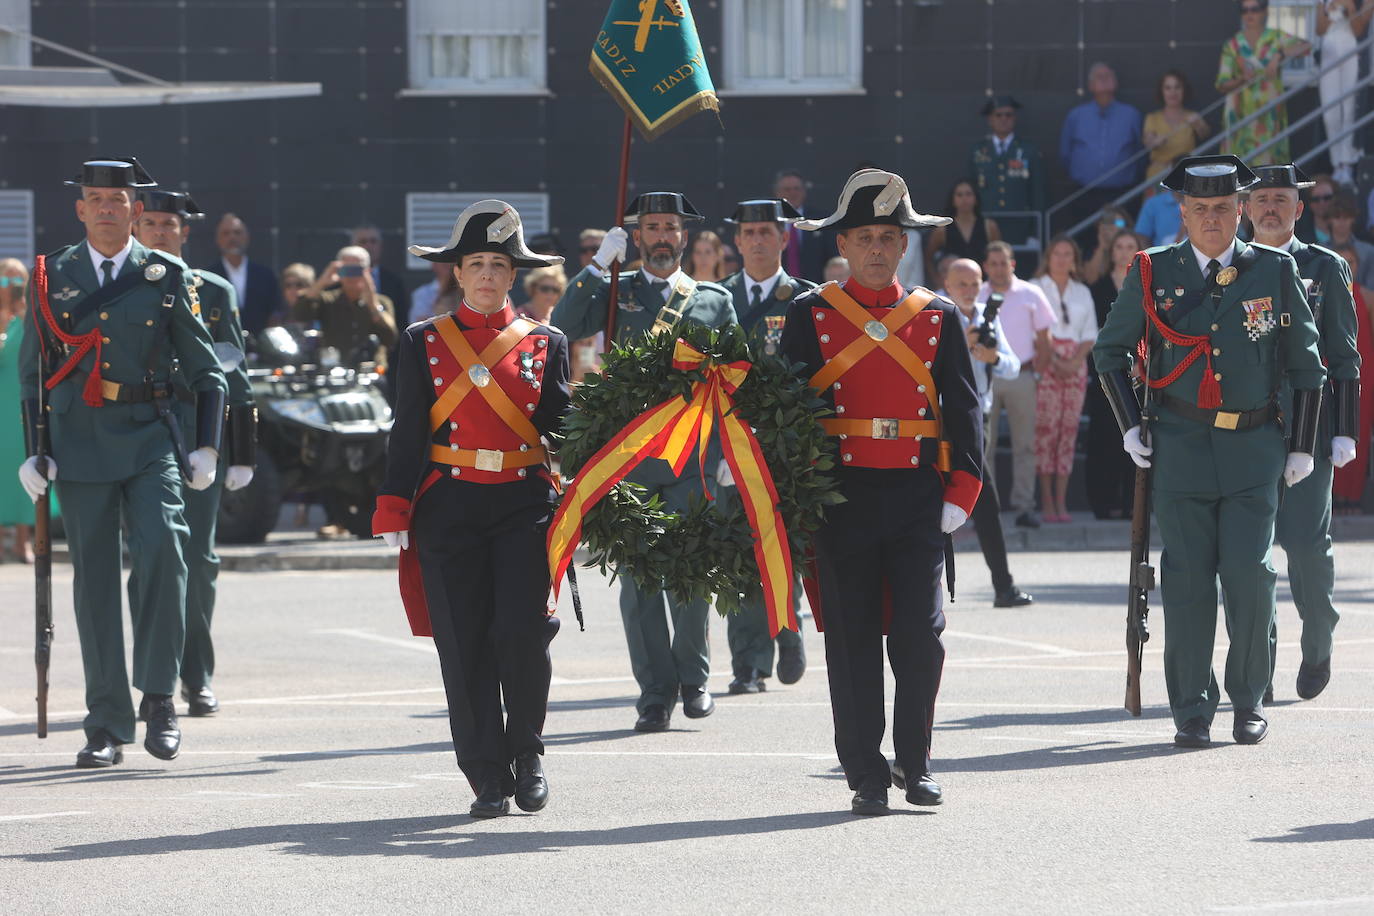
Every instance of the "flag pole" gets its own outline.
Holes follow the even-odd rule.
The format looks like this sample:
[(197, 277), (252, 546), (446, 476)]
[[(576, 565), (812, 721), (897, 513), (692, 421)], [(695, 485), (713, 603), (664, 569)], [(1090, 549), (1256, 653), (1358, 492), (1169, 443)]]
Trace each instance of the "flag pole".
[[(632, 136), (632, 123), (628, 114), (624, 121), (615, 212), (611, 226), (622, 226), (626, 204), (629, 165)], [(615, 322), (618, 307), (619, 261), (613, 261), (608, 268), (610, 273), (604, 346), (608, 352), (614, 342)]]

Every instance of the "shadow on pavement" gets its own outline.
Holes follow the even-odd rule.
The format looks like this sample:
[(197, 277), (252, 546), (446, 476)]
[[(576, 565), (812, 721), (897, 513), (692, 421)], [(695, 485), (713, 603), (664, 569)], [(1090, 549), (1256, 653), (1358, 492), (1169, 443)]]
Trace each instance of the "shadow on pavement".
[(1033, 595), (1037, 604), (1084, 604), (1116, 606), (1124, 601), (1125, 570), (1127, 565), (1123, 560), (1122, 567), (1122, 584), (1070, 583), (1034, 583), (1018, 580), (1017, 584), (1023, 587)]
[(1084, 766), (1125, 762), (1189, 752), (1176, 749), (1172, 742), (1146, 745), (1124, 744), (1115, 741), (1106, 740), (1063, 745), (1007, 753), (958, 758), (935, 758), (932, 767), (937, 776), (942, 773), (1036, 770), (1072, 766)]
[[(443, 859), (550, 852), (579, 847), (625, 846), (733, 836), (772, 834), (782, 831), (819, 829), (857, 820), (847, 811), (826, 811), (746, 818), (640, 824), (606, 829), (496, 832), (489, 829), (494, 822), (478, 823), (463, 815), (331, 823), (288, 824), (228, 829), (204, 833), (130, 839), (67, 846), (53, 851), (8, 857), (31, 862), (76, 861), (110, 858), (128, 858), (170, 853), (277, 846), (284, 853), (313, 856), (420, 856)], [(532, 816), (522, 823), (535, 824)]]
[(1292, 828), (1286, 835), (1253, 838), (1251, 842), (1270, 843), (1299, 843), (1332, 842), (1374, 839), (1374, 817), (1361, 821), (1346, 823), (1323, 824)]
[(549, 700), (548, 709), (550, 713), (582, 710), (612, 708), (623, 708), (627, 710), (627, 715), (633, 712), (638, 696), (631, 695), (619, 697), (604, 697), (570, 700)]
[(574, 732), (543, 736), (543, 741), (546, 747), (556, 747), (599, 742), (630, 738), (639, 734), (631, 728), (594, 731)]
[(259, 758), (262, 762), (294, 762), (340, 758), (379, 756), (394, 756), (452, 751), (452, 742), (433, 742), (386, 748), (365, 748), (310, 751), (270, 755), (265, 755)]
[[(1133, 718), (1122, 708), (1105, 708), (1103, 709), (992, 713), (954, 719), (937, 723), (936, 730), (958, 731), (963, 730), (996, 729), (1011, 726), (1066, 726), (1131, 722)], [(1172, 716), (1168, 706), (1144, 707), (1140, 720), (1168, 719)]]
[(275, 768), (268, 768), (245, 770), (215, 770), (208, 768), (201, 771), (182, 769), (137, 769), (120, 766), (102, 770), (79, 770), (70, 765), (27, 769), (22, 776), (0, 777), (0, 787), (13, 785), (40, 784), (46, 786), (113, 783), (137, 780), (181, 780), (190, 779), (269, 775), (281, 771)]
[[(31, 734), (35, 734), (36, 726), (34, 722), (20, 722), (0, 726), (0, 737)], [(79, 731), (83, 730), (83, 722), (79, 719), (68, 721), (49, 721), (48, 726), (49, 732), (62, 732)]]

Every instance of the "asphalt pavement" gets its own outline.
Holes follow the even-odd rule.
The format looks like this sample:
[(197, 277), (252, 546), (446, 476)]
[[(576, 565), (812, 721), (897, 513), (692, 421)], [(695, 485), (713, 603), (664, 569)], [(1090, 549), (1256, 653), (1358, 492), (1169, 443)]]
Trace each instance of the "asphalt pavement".
[(1038, 597), (1034, 608), (996, 611), (978, 554), (960, 554), (958, 602), (948, 608), (947, 658), (934, 735), (934, 767), (948, 800), (938, 809), (914, 809), (893, 792), (893, 817), (854, 819), (834, 754), (821, 636), (805, 630), (811, 666), (802, 682), (755, 696), (724, 697), (730, 664), (723, 620), (712, 618), (715, 715), (701, 721), (675, 716), (667, 734), (636, 735), (634, 697), (613, 586), (584, 571), (588, 629), (579, 633), (569, 611), (553, 647), (555, 678), (546, 733), (552, 799), (545, 812), (477, 823), (465, 813), (472, 795), (454, 765), (437, 662), (430, 642), (408, 635), (391, 570), (300, 569), (222, 574), (217, 621), (219, 716), (184, 720), (181, 758), (163, 763), (131, 744), (123, 764), (105, 772), (72, 769), (82, 737), (83, 687), (66, 564), (56, 567), (57, 625), (48, 739), (34, 737), (30, 569), (0, 565), (0, 910), (6, 913), (71, 913), (114, 908), (176, 913), (494, 912), (555, 913), (1374, 912), (1374, 542), (1339, 545), (1338, 628), (1332, 685), (1315, 701), (1296, 700), (1299, 624), (1281, 579), (1280, 650), (1270, 737), (1256, 748), (1231, 743), (1229, 707), (1219, 711), (1210, 751), (1176, 751), (1163, 690), (1160, 614), (1146, 657), (1143, 717), (1122, 711), (1124, 551), (1016, 552), (1011, 561), (1018, 583)]

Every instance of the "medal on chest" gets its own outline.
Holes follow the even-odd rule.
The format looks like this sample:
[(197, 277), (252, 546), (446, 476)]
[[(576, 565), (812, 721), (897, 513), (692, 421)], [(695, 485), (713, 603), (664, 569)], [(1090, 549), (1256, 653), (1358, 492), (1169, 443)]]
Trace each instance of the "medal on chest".
[(1250, 340), (1257, 341), (1275, 327), (1272, 305), (1272, 296), (1266, 298), (1243, 301), (1242, 305), (1245, 315), (1244, 326)]

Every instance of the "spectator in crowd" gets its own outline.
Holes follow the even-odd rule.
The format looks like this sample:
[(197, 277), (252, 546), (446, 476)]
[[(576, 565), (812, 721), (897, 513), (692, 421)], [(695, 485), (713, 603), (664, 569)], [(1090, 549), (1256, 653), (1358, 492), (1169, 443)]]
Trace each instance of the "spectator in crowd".
[(1022, 366), (1015, 378), (994, 378), (992, 402), (986, 448), (995, 452), (999, 419), (1003, 409), (1007, 411), (1013, 455), (1011, 506), (1018, 514), (1016, 524), (1021, 527), (1038, 528), (1041, 522), (1035, 511), (1036, 431), (1036, 364), (1048, 362), (1050, 347), (1049, 329), (1055, 324), (1055, 316), (1040, 286), (1016, 277), (1014, 252), (1006, 241), (989, 242), (985, 268), (987, 280), (980, 289), (977, 300), (987, 302), (992, 295), (1003, 296), (999, 317), (1009, 344)]
[(834, 282), (842, 284), (850, 278), (851, 274), (847, 260), (843, 257), (838, 255), (829, 259), (825, 264), (823, 271), (823, 282)]
[[(833, 235), (827, 232), (804, 232), (793, 226), (788, 230), (788, 244), (783, 253), (783, 266), (788, 275), (816, 282), (823, 276), (828, 260), (837, 254), (836, 245)], [(784, 169), (775, 176), (773, 188), (773, 197), (785, 200), (806, 217), (817, 216), (806, 207), (807, 186), (802, 174), (794, 169)]]
[[(1016, 136), (1017, 112), (1021, 106), (1016, 99), (1008, 95), (990, 97), (982, 109), (991, 133), (974, 144), (970, 156), (967, 173), (975, 179), (977, 189), (994, 211), (1043, 211), (1045, 207), (1045, 168), (1040, 150), (1028, 141)], [(1009, 238), (1019, 244), (1037, 233), (1034, 219), (1008, 217), (1003, 220), (1003, 229)], [(982, 256), (969, 256), (981, 263)]]
[(1153, 246), (1171, 245), (1180, 240), (1183, 232), (1180, 207), (1182, 199), (1182, 194), (1166, 189), (1161, 189), (1144, 203), (1134, 228), (1136, 233), (1142, 236), (1146, 241), (1146, 247)]
[(1291, 162), (1288, 139), (1282, 139), (1260, 152), (1255, 152), (1287, 128), (1286, 105), (1276, 105), (1247, 125), (1232, 132), (1239, 122), (1261, 110), (1284, 92), (1281, 70), (1285, 60), (1304, 56), (1312, 51), (1309, 43), (1276, 29), (1267, 28), (1268, 0), (1239, 0), (1242, 29), (1223, 44), (1215, 87), (1226, 95), (1224, 126), (1230, 134), (1222, 146), (1222, 153), (1235, 154), (1251, 166)]
[[(1361, 358), (1359, 422), (1356, 457), (1346, 465), (1334, 470), (1333, 487), (1334, 512), (1343, 515), (1360, 513), (1368, 475), (1370, 459), (1371, 432), (1374, 427), (1374, 372), (1369, 369), (1374, 366), (1374, 315), (1370, 310), (1370, 293), (1357, 282), (1352, 290), (1356, 307), (1357, 327), (1357, 348)], [(1346, 259), (1353, 275), (1364, 265), (1359, 253), (1352, 244), (1334, 246), (1333, 250)]]
[(1131, 221), (1128, 213), (1120, 207), (1107, 206), (1100, 212), (1096, 225), (1095, 241), (1090, 254), (1083, 262), (1080, 277), (1084, 283), (1091, 285), (1110, 270), (1110, 242), (1121, 230), (1131, 228)]
[(927, 274), (934, 276), (936, 262), (943, 256), (970, 259), (979, 265), (986, 258), (988, 242), (1001, 239), (1001, 233), (996, 221), (982, 216), (982, 199), (971, 179), (959, 179), (950, 188), (942, 214), (953, 218), (953, 224), (931, 230), (925, 245)]
[(1071, 522), (1067, 506), (1068, 483), (1073, 469), (1079, 425), (1086, 393), (1087, 361), (1099, 330), (1092, 294), (1080, 278), (1081, 258), (1077, 245), (1069, 236), (1061, 235), (1052, 239), (1035, 281), (1044, 293), (1055, 316), (1055, 322), (1050, 330), (1051, 352), (1038, 382), (1036, 413), (1036, 451), (1045, 521)]
[[(1089, 420), (1085, 466), (1087, 499), (1097, 519), (1120, 519), (1130, 517), (1133, 495), (1134, 465), (1121, 446), (1121, 435), (1109, 403), (1097, 380), (1090, 356), (1086, 404)], [(1110, 243), (1111, 269), (1090, 287), (1098, 327), (1103, 326), (1123, 284), (1131, 262), (1137, 252), (1151, 245), (1150, 241), (1128, 230), (1118, 230)], [(1169, 194), (1160, 194), (1157, 198), (1171, 200)]]
[(696, 280), (715, 282), (726, 276), (724, 269), (724, 245), (719, 235), (707, 228), (698, 232), (692, 240), (682, 268), (684, 273)]
[(316, 281), (316, 273), (314, 268), (308, 264), (297, 262), (289, 265), (282, 270), (280, 280), (280, 287), (282, 291), (282, 308), (278, 310), (283, 314), (290, 315), (299, 296)]
[(567, 277), (560, 263), (549, 266), (535, 268), (527, 272), (523, 282), (528, 301), (519, 311), (523, 316), (544, 325), (549, 324), (549, 317), (562, 296), (567, 284)]
[(386, 366), (387, 349), (394, 346), (399, 336), (393, 304), (389, 298), (377, 292), (370, 270), (370, 254), (360, 246), (347, 246), (341, 249), (314, 284), (302, 293), (293, 306), (291, 316), (294, 320), (309, 324), (318, 322), (321, 333), (320, 346), (335, 348), (345, 361), (374, 334), (381, 344), (375, 357), (378, 366)]
[(581, 269), (587, 267), (592, 261), (606, 235), (605, 230), (594, 228), (585, 228), (579, 235), (579, 260)]
[(1191, 100), (1191, 88), (1186, 78), (1180, 71), (1172, 69), (1163, 73), (1156, 90), (1156, 98), (1161, 108), (1146, 115), (1143, 130), (1143, 141), (1150, 154), (1147, 176), (1161, 177), (1173, 168), (1177, 160), (1190, 154), (1196, 146), (1210, 135), (1211, 129), (1198, 113), (1185, 107)]
[[(1336, 185), (1331, 175), (1324, 173), (1319, 173), (1312, 176), (1313, 185), (1308, 191), (1308, 205), (1295, 228), (1295, 234), (1304, 241), (1313, 244), (1329, 245), (1331, 238), (1331, 216), (1332, 204), (1336, 196)], [(1307, 231), (1310, 235), (1303, 235), (1305, 221)]]
[(451, 312), (458, 307), (461, 297), (456, 277), (450, 263), (429, 262), (433, 277), (430, 281), (416, 288), (411, 294), (407, 320), (409, 324), (424, 320), (434, 316)]
[[(1357, 86), (1359, 70), (1359, 55), (1354, 52), (1368, 25), (1370, 15), (1374, 13), (1374, 0), (1324, 0), (1317, 5), (1316, 33), (1321, 39), (1321, 58), (1324, 68), (1349, 54), (1349, 58), (1320, 76), (1319, 89), (1322, 105), (1326, 106), (1323, 115), (1327, 138), (1335, 138), (1346, 131), (1355, 121), (1358, 92), (1349, 92)], [(1336, 182), (1348, 186), (1354, 186), (1354, 168), (1363, 154), (1356, 146), (1355, 135), (1351, 134), (1333, 142), (1328, 150)]]
[(1077, 189), (1089, 189), (1065, 209), (1071, 225), (1100, 209), (1139, 180), (1140, 163), (1132, 160), (1141, 148), (1142, 116), (1137, 109), (1116, 99), (1117, 78), (1112, 68), (1104, 62), (1096, 62), (1089, 69), (1087, 81), (1092, 100), (1070, 109), (1061, 131), (1060, 159)]
[[(949, 299), (957, 306), (973, 363), (975, 384), (985, 423), (992, 405), (991, 382), (992, 377), (1011, 379), (1019, 374), (1020, 362), (1008, 343), (999, 318), (995, 316), (990, 324), (985, 319), (985, 302), (978, 301), (978, 293), (982, 284), (982, 270), (976, 262), (965, 258), (951, 258), (944, 283)], [(982, 487), (971, 514), (979, 544), (990, 572), (994, 591), (994, 607), (1019, 607), (1033, 603), (1032, 597), (1016, 587), (1009, 570), (999, 499), (992, 469), (994, 450), (986, 447), (983, 452)], [(993, 337), (990, 343), (985, 341), (985, 332)]]
[(370, 270), (374, 286), (380, 294), (390, 299), (394, 305), (407, 302), (405, 284), (401, 277), (381, 266), (383, 246), (383, 237), (380, 229), (372, 224), (365, 223), (352, 230), (351, 244), (363, 248), (368, 252), (372, 266)]
[[(1354, 274), (1356, 284), (1368, 288), (1374, 287), (1374, 246), (1353, 236), (1353, 227), (1358, 215), (1358, 205), (1356, 199), (1346, 191), (1337, 192), (1331, 203), (1328, 213), (1329, 237), (1328, 248), (1352, 247), (1357, 251), (1359, 266), (1358, 273)], [(1352, 272), (1356, 266), (1352, 264)]]
[[(22, 465), (27, 457), (22, 431), (19, 361), (20, 349), (24, 334), (33, 332), (26, 325), (26, 308), (25, 291), (29, 275), (24, 264), (16, 258), (5, 258), (0, 261), (0, 431), (0, 466), (13, 468)], [(13, 472), (0, 475), (0, 561), (5, 553), (4, 537), (11, 537), (9, 555), (27, 564), (32, 564), (31, 527), (35, 517), (34, 504)], [(58, 514), (55, 499), (52, 513)]]
[(280, 319), (279, 309), (282, 298), (275, 273), (272, 269), (247, 258), (250, 235), (245, 223), (235, 213), (225, 213), (219, 222), (216, 232), (216, 243), (221, 255), (216, 262), (206, 265), (207, 269), (222, 276), (234, 286), (239, 304), (243, 332), (256, 334)]

